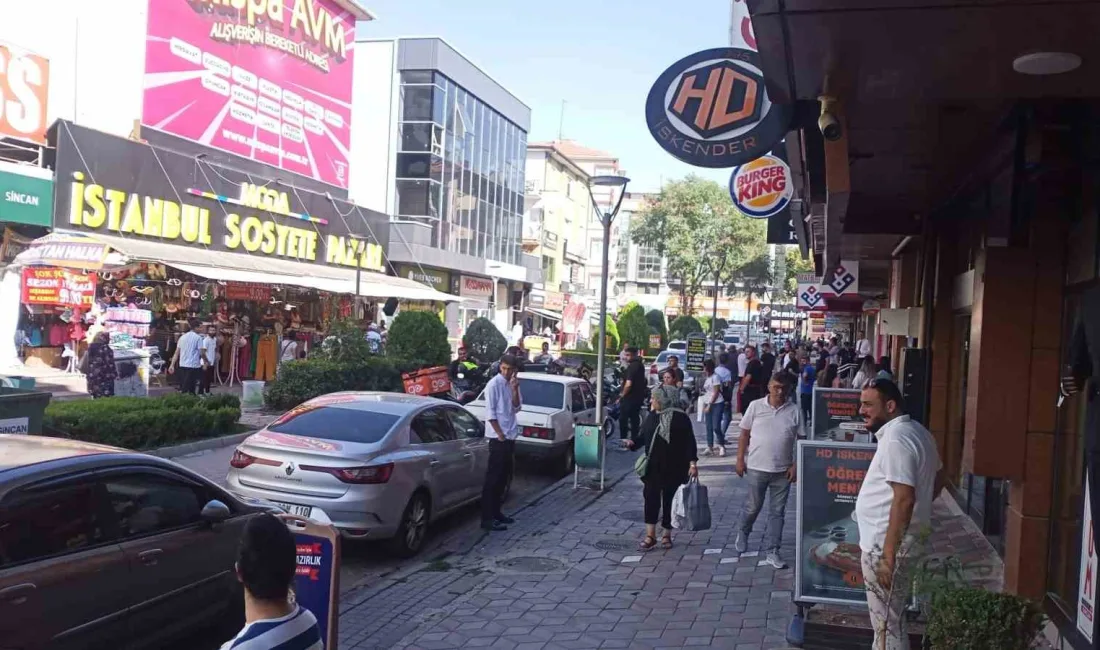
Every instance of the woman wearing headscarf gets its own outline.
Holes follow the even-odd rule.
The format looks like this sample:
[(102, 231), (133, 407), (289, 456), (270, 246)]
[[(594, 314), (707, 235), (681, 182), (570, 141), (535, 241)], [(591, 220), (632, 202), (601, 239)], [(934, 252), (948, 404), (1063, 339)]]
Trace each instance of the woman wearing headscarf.
[(87, 369), (86, 373), (87, 389), (92, 398), (115, 396), (114, 383), (117, 376), (113, 352), (109, 345), (109, 332), (103, 331), (95, 336), (87, 351)]
[(652, 390), (650, 411), (637, 436), (625, 442), (628, 449), (645, 451), (647, 463), (639, 471), (643, 484), (645, 537), (640, 546), (640, 550), (647, 551), (657, 546), (656, 527), (659, 516), (664, 529), (661, 544), (666, 550), (672, 547), (671, 505), (678, 487), (697, 475), (697, 448), (690, 417), (680, 408), (679, 391), (676, 387), (664, 385)]

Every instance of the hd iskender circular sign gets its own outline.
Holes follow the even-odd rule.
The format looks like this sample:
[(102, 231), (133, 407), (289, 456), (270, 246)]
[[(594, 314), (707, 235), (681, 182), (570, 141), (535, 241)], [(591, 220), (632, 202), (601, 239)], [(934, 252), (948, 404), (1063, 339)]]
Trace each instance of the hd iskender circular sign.
[(790, 169), (786, 163), (776, 156), (768, 154), (735, 168), (730, 179), (730, 194), (735, 206), (741, 213), (750, 218), (765, 219), (777, 214), (787, 207), (790, 202), (793, 192)]
[(692, 54), (677, 62), (660, 75), (647, 96), (646, 117), (648, 128), (659, 144), (673, 156), (691, 165), (710, 168), (728, 168), (746, 163), (770, 152), (784, 137), (789, 127), (791, 110), (785, 105), (772, 103), (767, 96), (758, 52), (739, 48), (714, 48)]

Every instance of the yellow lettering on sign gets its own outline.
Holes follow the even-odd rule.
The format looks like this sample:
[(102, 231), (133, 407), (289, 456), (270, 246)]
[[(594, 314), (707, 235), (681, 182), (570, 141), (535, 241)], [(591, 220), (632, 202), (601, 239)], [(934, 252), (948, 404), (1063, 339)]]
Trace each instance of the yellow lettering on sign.
[(373, 243), (367, 243), (361, 257), (360, 262), (361, 267), (367, 269), (385, 271), (382, 262), (383, 252), (381, 246)]
[(239, 247), (241, 243), (241, 235), (239, 227), (240, 216), (234, 213), (226, 214), (225, 221), (226, 228), (228, 232), (224, 237), (224, 243), (227, 248), (231, 249), (235, 249)]
[(89, 206), (90, 210), (83, 210), (83, 224), (90, 228), (98, 228), (102, 226), (106, 220), (107, 211), (103, 199), (105, 190), (102, 186), (93, 184), (85, 187), (84, 194), (84, 203)]
[(248, 216), (242, 221), (241, 228), (242, 239), (245, 250), (249, 252), (255, 252), (259, 250), (262, 242), (262, 223), (259, 218), (252, 216)]
[(289, 198), (288, 193), (248, 183), (241, 183), (240, 201), (249, 207), (257, 209), (284, 215), (290, 215)]
[(163, 227), (163, 213), (164, 203), (162, 200), (145, 197), (145, 220), (144, 227), (146, 236), (162, 237)]
[(343, 25), (334, 20), (333, 16), (317, 5), (314, 0), (296, 0), (292, 13), (290, 24), (290, 31), (300, 30), (308, 41), (319, 44), (342, 60), (346, 58), (346, 35)]
[(329, 234), (327, 239), (326, 254), (326, 262), (330, 264), (343, 264), (343, 255), (344, 245), (341, 237)]
[(286, 250), (288, 237), (290, 233), (291, 227), (276, 224), (276, 231), (277, 241), (276, 248), (281, 255)]
[(270, 220), (263, 223), (263, 242), (261, 248), (262, 252), (269, 255), (276, 252), (277, 246), (276, 223)]
[(310, 261), (315, 261), (317, 258), (317, 253), (318, 233), (315, 231), (303, 231), (305, 234), (305, 248), (303, 252), (302, 257)]
[(108, 189), (105, 193), (108, 211), (107, 224), (108, 230), (119, 231), (121, 226), (121, 213), (126, 197), (126, 193), (118, 190)]
[(71, 183), (70, 192), (70, 203), (69, 222), (73, 225), (82, 225), (83, 198), (84, 186), (82, 182), (84, 175), (80, 172), (74, 172), (74, 177), (75, 181)]
[(127, 202), (120, 231), (126, 233), (145, 234), (144, 223), (141, 208), (141, 197), (135, 194), (131, 194)]
[(163, 209), (163, 220), (162, 237), (166, 239), (175, 239), (179, 237), (181, 230), (181, 209), (179, 204), (165, 199)]

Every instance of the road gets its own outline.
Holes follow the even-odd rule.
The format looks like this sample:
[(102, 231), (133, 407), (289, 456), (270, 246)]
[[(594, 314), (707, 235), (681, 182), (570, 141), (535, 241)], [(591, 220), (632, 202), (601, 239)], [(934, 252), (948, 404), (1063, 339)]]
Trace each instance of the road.
[[(342, 593), (365, 587), (389, 573), (432, 556), (434, 551), (442, 546), (450, 537), (466, 531), (478, 525), (480, 519), (478, 506), (474, 504), (454, 512), (438, 522), (430, 530), (423, 549), (418, 556), (407, 560), (398, 558), (389, 553), (384, 542), (347, 542), (343, 543), (340, 583)], [(232, 445), (172, 459), (224, 487), (226, 475), (235, 446)], [(536, 494), (560, 478), (561, 474), (551, 474), (521, 461), (518, 465), (508, 502), (514, 504)]]

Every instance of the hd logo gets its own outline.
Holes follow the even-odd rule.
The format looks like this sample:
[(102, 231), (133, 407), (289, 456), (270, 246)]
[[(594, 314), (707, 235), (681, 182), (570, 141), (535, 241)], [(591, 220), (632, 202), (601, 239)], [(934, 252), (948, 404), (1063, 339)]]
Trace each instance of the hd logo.
[(684, 73), (668, 107), (668, 112), (677, 117), (701, 138), (712, 138), (759, 121), (763, 100), (763, 79), (758, 75), (727, 60), (721, 60)]
[(832, 278), (827, 284), (837, 296), (843, 295), (845, 291), (855, 283), (856, 277), (842, 265), (837, 267)]

